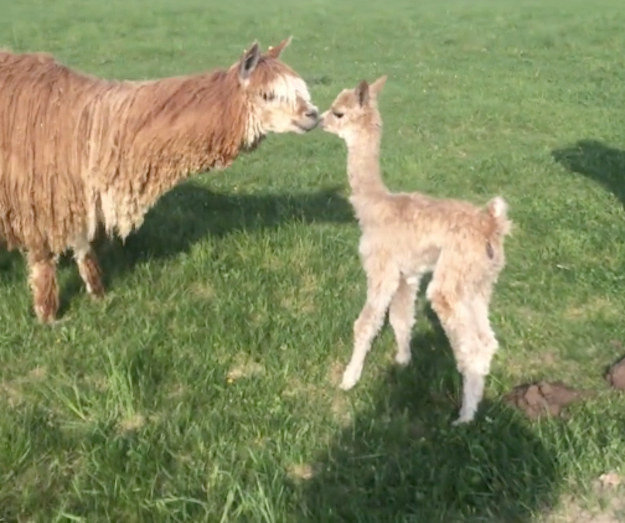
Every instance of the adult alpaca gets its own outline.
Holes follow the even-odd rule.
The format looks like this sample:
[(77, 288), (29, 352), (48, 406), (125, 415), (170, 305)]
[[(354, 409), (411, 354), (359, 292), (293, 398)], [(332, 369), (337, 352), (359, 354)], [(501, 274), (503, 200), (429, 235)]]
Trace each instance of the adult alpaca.
[(58, 63), (49, 55), (0, 52), (0, 237), (10, 249), (20, 247), (26, 254), (35, 313), (41, 322), (54, 321), (59, 306), (56, 267), (58, 255), (71, 248), (81, 276), (90, 295), (101, 296), (104, 292), (99, 265), (90, 245), (99, 227), (122, 238), (141, 225), (145, 214), (162, 194), (193, 173), (229, 166), (241, 151), (254, 148), (268, 132), (305, 132), (316, 126), (318, 115), (305, 83), (293, 70), (279, 60), (279, 55), (290, 42), (290, 38), (262, 54), (255, 42), (241, 59), (226, 70), (148, 81), (108, 81), (74, 71)]

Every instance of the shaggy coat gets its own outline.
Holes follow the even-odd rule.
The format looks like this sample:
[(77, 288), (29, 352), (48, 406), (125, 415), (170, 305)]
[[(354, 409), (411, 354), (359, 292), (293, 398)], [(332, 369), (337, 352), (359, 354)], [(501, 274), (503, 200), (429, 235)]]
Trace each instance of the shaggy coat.
[(365, 81), (354, 90), (344, 90), (322, 116), (321, 124), (324, 129), (345, 139), (348, 149), (347, 171), (352, 194), (350, 198), (362, 231), (359, 251), (367, 277), (367, 301), (354, 325), (354, 347), (352, 357), (344, 373), (341, 388), (348, 390), (360, 379), (366, 354), (388, 311), (398, 346), (396, 361), (405, 365), (411, 360), (410, 345), (411, 330), (414, 324), (414, 303), (421, 279), (426, 272), (433, 272), (426, 294), (451, 343), (459, 370), (464, 378), (463, 401), (458, 422), (472, 420), (483, 393), (484, 378), (488, 373), (497, 342), (488, 319), (488, 308), (493, 286), (504, 264), (503, 240), (511, 227), (506, 215), (506, 204), (502, 198), (494, 198), (484, 210), (464, 201), (432, 198), (421, 193), (390, 193), (382, 181), (379, 165), (379, 154), (382, 122), (377, 105), (377, 96), (385, 82), (385, 76), (369, 86)]
[(103, 293), (97, 261), (89, 245), (101, 225), (107, 233), (124, 238), (142, 223), (145, 214), (161, 195), (190, 174), (228, 166), (243, 149), (253, 148), (267, 132), (306, 131), (316, 125), (317, 115), (305, 84), (293, 70), (277, 59), (288, 40), (261, 55), (256, 43), (240, 60), (227, 70), (149, 81), (110, 81), (79, 73), (57, 62), (49, 55), (0, 52), (0, 238), (10, 247), (27, 251), (36, 312), (41, 321), (52, 321), (58, 308), (55, 272), (56, 256), (70, 248), (74, 250), (79, 269), (90, 293), (98, 295)]

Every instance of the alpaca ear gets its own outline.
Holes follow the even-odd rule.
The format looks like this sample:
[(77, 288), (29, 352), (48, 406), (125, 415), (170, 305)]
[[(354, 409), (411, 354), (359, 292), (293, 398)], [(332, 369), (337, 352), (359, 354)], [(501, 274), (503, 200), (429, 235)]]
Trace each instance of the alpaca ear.
[(387, 75), (383, 75), (373, 82), (370, 86), (370, 91), (373, 96), (377, 97), (382, 90), (385, 84), (387, 79)]
[(292, 36), (290, 36), (286, 39), (285, 39), (276, 46), (270, 46), (267, 51), (266, 55), (272, 58), (277, 59), (285, 48), (290, 44), (292, 40)]
[(357, 97), (360, 105), (363, 106), (369, 101), (369, 86), (365, 80), (364, 80), (356, 87), (355, 92)]
[(260, 52), (259, 47), (256, 41), (244, 55), (241, 60), (239, 66), (239, 76), (241, 80), (247, 80), (257, 65), (260, 57)]

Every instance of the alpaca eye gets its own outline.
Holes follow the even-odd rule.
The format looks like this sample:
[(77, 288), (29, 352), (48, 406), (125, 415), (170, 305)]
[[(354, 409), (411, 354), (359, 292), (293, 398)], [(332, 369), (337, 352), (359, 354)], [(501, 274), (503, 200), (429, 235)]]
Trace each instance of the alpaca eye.
[(344, 116), (344, 113), (342, 112), (333, 111), (333, 113), (335, 117), (340, 119), (341, 118)]
[(275, 98), (275, 94), (271, 93), (263, 93), (262, 96), (264, 101), (273, 101)]

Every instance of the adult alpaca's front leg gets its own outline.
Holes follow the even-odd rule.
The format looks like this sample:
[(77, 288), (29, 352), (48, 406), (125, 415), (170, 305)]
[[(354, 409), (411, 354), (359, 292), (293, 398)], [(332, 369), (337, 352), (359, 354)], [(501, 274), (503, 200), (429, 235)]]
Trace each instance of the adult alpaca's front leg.
[(105, 292), (101, 277), (102, 273), (96, 256), (86, 236), (79, 236), (73, 244), (74, 257), (81, 278), (85, 284), (87, 292), (92, 296), (98, 298), (103, 297)]
[(43, 323), (52, 323), (56, 318), (59, 306), (58, 286), (56, 276), (56, 258), (51, 253), (39, 254), (28, 252), (29, 282), (33, 298), (33, 304), (35, 313), (38, 319)]
[(93, 297), (100, 298), (104, 296), (105, 290), (102, 281), (102, 272), (96, 256), (93, 250), (90, 248), (83, 252), (75, 252), (75, 258), (79, 273), (86, 287), (88, 293)]

